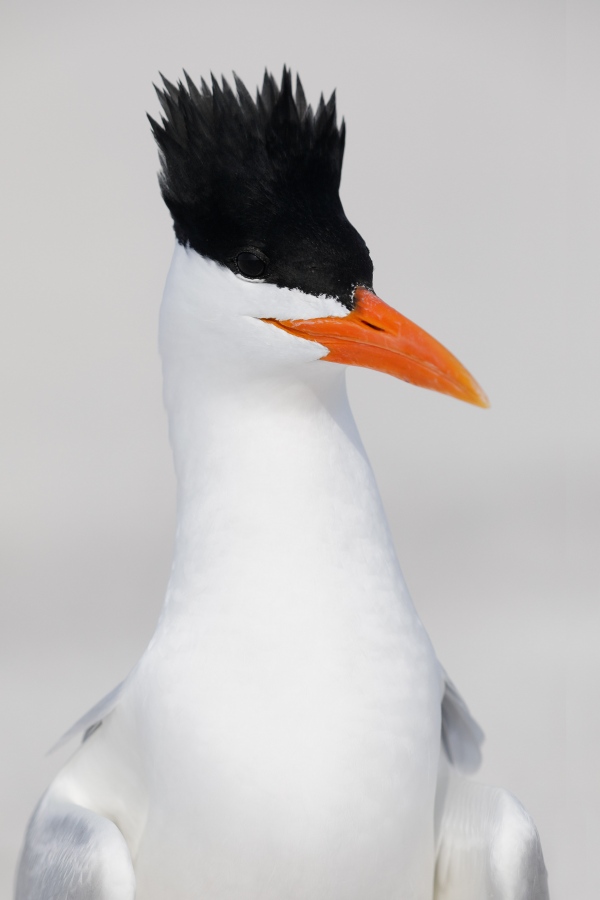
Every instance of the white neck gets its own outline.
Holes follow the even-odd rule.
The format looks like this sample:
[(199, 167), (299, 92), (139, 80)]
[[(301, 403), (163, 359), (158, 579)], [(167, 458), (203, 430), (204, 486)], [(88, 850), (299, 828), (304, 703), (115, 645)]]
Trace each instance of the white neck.
[(357, 583), (402, 597), (412, 610), (395, 555), (374, 478), (349, 408), (343, 367), (320, 360), (328, 352), (318, 344), (296, 338), (260, 320), (264, 317), (298, 317), (349, 313), (337, 301), (238, 280), (230, 271), (178, 246), (174, 256), (161, 311), (161, 347), (164, 371), (164, 391), (178, 483), (178, 521), (174, 565), (166, 603), (196, 607), (211, 602), (261, 603), (261, 598), (285, 597), (287, 605), (313, 598), (324, 603), (354, 594)]
[(202, 597), (227, 594), (245, 585), (249, 596), (277, 595), (289, 603), (291, 594), (320, 591), (314, 581), (321, 580), (321, 588), (330, 592), (338, 578), (337, 596), (362, 569), (385, 571), (397, 588), (400, 575), (376, 485), (348, 405), (343, 368), (317, 361), (313, 378), (291, 372), (277, 379), (268, 377), (231, 385), (203, 387), (197, 382), (170, 412), (170, 428), (178, 485), (178, 522), (174, 563), (168, 602), (202, 603)]

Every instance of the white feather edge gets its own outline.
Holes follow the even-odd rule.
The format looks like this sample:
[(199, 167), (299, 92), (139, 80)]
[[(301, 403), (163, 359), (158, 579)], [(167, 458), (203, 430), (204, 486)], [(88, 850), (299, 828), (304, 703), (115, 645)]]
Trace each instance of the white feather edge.
[(47, 751), (47, 755), (51, 754), (62, 747), (69, 742), (72, 738), (94, 726), (99, 725), (102, 721), (118, 704), (125, 683), (124, 681), (119, 684), (98, 702), (69, 728), (55, 744)]

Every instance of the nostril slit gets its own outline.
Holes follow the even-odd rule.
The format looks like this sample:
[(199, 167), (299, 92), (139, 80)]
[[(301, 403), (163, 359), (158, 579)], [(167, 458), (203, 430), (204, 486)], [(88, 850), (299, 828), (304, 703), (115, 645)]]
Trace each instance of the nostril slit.
[(376, 331), (383, 332), (385, 331), (385, 329), (370, 322), (364, 321), (363, 319), (363, 324), (372, 329)]

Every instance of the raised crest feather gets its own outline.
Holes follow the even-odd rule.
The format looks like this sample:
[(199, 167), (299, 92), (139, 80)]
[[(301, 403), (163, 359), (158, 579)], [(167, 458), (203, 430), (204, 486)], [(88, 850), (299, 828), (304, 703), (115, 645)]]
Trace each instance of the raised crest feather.
[[(235, 72), (232, 84), (211, 74), (210, 87), (202, 79), (198, 87), (186, 71), (176, 85), (161, 74), (162, 86), (156, 88), (162, 112), (160, 123), (149, 116), (161, 159), (160, 187), (180, 243), (236, 271), (235, 260), (241, 249), (256, 248), (270, 260), (265, 279), (283, 287), (297, 287), (310, 293), (328, 293), (351, 305), (353, 285), (372, 283), (372, 266), (366, 246), (346, 218), (339, 197), (345, 138), (344, 124), (337, 124), (335, 91), (326, 103), (322, 95), (315, 111), (307, 102), (299, 76), (294, 87), (290, 69), (284, 67), (280, 83), (266, 70), (255, 100)], [(314, 248), (319, 247), (320, 270), (314, 270)]]
[[(270, 148), (270, 168), (275, 172), (284, 168), (280, 175), (288, 175), (287, 167), (292, 160), (302, 160), (306, 166), (312, 166), (331, 190), (338, 192), (344, 149), (344, 126), (337, 128), (334, 92), (326, 104), (322, 95), (316, 114), (307, 103), (299, 76), (293, 93), (291, 71), (284, 67), (281, 85), (266, 71), (261, 89), (254, 100), (239, 77), (234, 74), (235, 93), (223, 76), (220, 83), (211, 73), (211, 88), (202, 79), (200, 91), (188, 74), (175, 85), (161, 74), (162, 87), (155, 87), (163, 114), (160, 123), (149, 117), (162, 157), (162, 190), (169, 209), (197, 198), (202, 192), (204, 177), (212, 173), (220, 155), (219, 146), (225, 139), (228, 152), (227, 165), (233, 157), (250, 175), (267, 162), (262, 158), (266, 148)], [(281, 147), (280, 159), (272, 149)], [(180, 149), (175, 154), (174, 144)]]

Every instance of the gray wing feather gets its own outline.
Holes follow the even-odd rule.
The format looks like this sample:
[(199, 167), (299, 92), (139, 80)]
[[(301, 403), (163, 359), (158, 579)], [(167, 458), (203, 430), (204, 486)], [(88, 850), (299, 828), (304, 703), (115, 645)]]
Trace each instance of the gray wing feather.
[(135, 877), (130, 852), (124, 838), (115, 823), (87, 809), (65, 801), (57, 801), (49, 792), (41, 801), (29, 824), (18, 870), (15, 900), (135, 900)]
[(84, 740), (91, 735), (101, 723), (103, 718), (105, 718), (118, 704), (125, 682), (123, 681), (97, 703), (69, 729), (62, 736), (51, 748), (48, 752), (49, 755), (64, 745), (72, 738), (81, 733), (84, 733)]
[(440, 795), (441, 810), (437, 854), (434, 900), (482, 900), (487, 897), (496, 900), (548, 900), (548, 879), (539, 837), (534, 822), (518, 801), (506, 791), (477, 783), (460, 775), (449, 766)]
[(483, 731), (471, 715), (466, 704), (448, 675), (444, 672), (445, 689), (442, 702), (442, 746), (450, 763), (459, 771), (465, 774), (471, 774), (479, 768), (482, 760), (481, 746), (484, 739)]

